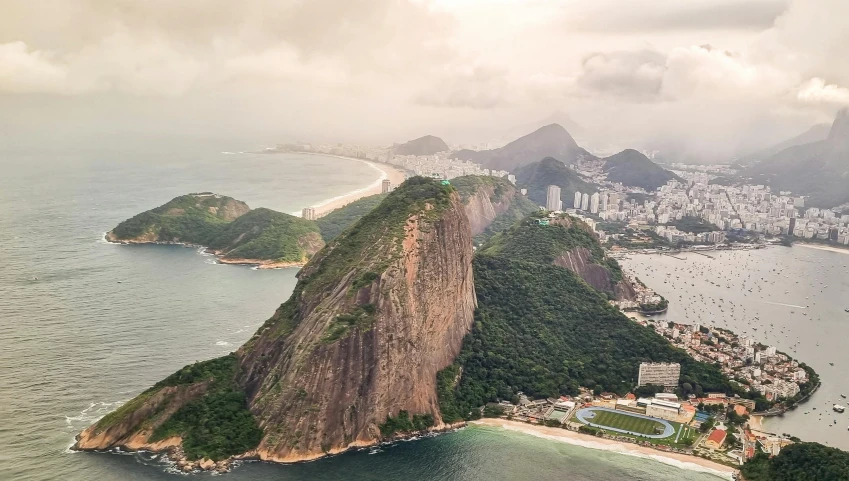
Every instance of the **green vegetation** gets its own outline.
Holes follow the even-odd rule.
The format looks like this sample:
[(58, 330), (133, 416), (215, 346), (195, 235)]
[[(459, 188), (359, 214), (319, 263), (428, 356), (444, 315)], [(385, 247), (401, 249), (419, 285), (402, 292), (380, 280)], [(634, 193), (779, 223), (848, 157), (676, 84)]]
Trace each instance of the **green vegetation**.
[(648, 313), (653, 313), (663, 311), (668, 308), (668, 300), (667, 300), (661, 296), (661, 300), (656, 303), (650, 303), (640, 304), (639, 308), (641, 312)]
[(849, 453), (817, 443), (796, 443), (783, 448), (777, 456), (770, 458), (767, 454), (760, 451), (742, 466), (741, 473), (748, 481), (844, 481), (849, 479)]
[(571, 206), (576, 190), (591, 195), (597, 191), (596, 187), (585, 181), (573, 170), (567, 167), (563, 162), (551, 157), (547, 157), (542, 160), (528, 164), (516, 171), (517, 185), (528, 189), (528, 198), (538, 205), (546, 205), (547, 189), (549, 185), (555, 185), (561, 187), (561, 196), (564, 206)]
[(375, 208), (386, 198), (387, 194), (378, 194), (365, 197), (350, 203), (331, 212), (315, 221), (320, 229), (321, 235), (325, 242), (329, 242), (334, 239), (341, 233), (355, 223), (361, 218)]
[(680, 231), (696, 234), (721, 230), (719, 227), (699, 217), (686, 216), (681, 219), (668, 223), (667, 225), (675, 226)]
[(540, 225), (535, 222), (533, 216), (496, 235), (484, 246), (479, 251), (480, 255), (496, 255), (512, 259), (553, 264), (556, 258), (575, 248), (585, 248), (590, 251), (592, 262), (601, 266), (608, 270), (614, 283), (622, 280), (622, 271), (615, 259), (606, 256), (594, 233), (583, 223), (573, 218), (564, 215), (562, 219), (548, 225)]
[(179, 409), (154, 431), (150, 439), (153, 442), (175, 436), (182, 436), (185, 454), (190, 460), (208, 458), (216, 461), (256, 448), (262, 437), (262, 432), (248, 408), (245, 393), (233, 382), (239, 362), (234, 354), (187, 366), (154, 386), (151, 390), (157, 390), (163, 387), (206, 382), (210, 382), (207, 391), (201, 398), (190, 402)]
[(403, 434), (423, 431), (433, 426), (435, 423), (433, 416), (429, 413), (423, 414), (414, 414), (411, 419), (409, 411), (401, 410), (396, 417), (387, 416), (386, 421), (379, 426), (381, 433), (384, 438), (388, 438), (394, 434)]
[(412, 177), (385, 197), (384, 201), (337, 237), (315, 256), (315, 261), (304, 270), (301, 279), (305, 296), (319, 295), (347, 275), (357, 278), (368, 272), (379, 276), (400, 255), (402, 242), (405, 236), (405, 227), (409, 218), (418, 214), (422, 229), (427, 229), (427, 223), (439, 218), (443, 210), (450, 205), (453, 187), (425, 177)]
[(319, 233), (318, 227), (314, 222), (264, 208), (258, 208), (243, 215), (232, 222), (222, 225), (218, 234), (206, 244), (210, 248), (223, 251), (225, 258), (236, 258), (270, 260), (285, 262), (304, 262), (323, 245)]
[(679, 176), (661, 167), (653, 162), (643, 154), (633, 149), (627, 149), (605, 159), (604, 171), (608, 173), (607, 181), (620, 183), (627, 186), (643, 188), (648, 191), (653, 191), (664, 185), (670, 180), (682, 180)]
[(474, 261), (475, 285), (479, 304), (472, 331), (466, 338), (461, 352), (454, 364), (438, 374), (438, 391), (443, 419), (447, 422), (470, 417), (477, 408), (491, 401), (510, 399), (518, 390), (537, 398), (577, 394), (580, 386), (623, 394), (635, 387), (639, 362), (679, 362), (682, 366), (682, 380), (706, 391), (733, 392), (729, 382), (716, 366), (697, 362), (650, 329), (631, 321), (615, 308), (609, 305), (605, 296), (591, 288), (570, 271), (536, 259), (530, 255), (514, 259), (500, 253), (494, 254), (485, 247)]
[(137, 215), (114, 228), (112, 233), (118, 240), (135, 240), (169, 242), (181, 242), (206, 246), (221, 253), (222, 258), (266, 260), (297, 263), (304, 262), (323, 245), (316, 223), (286, 214), (263, 208), (252, 210), (244, 203), (231, 198), (204, 193), (180, 196), (161, 206)]
[(375, 318), (374, 319), (375, 307), (371, 304), (365, 304), (356, 307), (352, 312), (337, 316), (331, 323), (321, 341), (327, 343), (331, 343), (347, 336), (347, 335), (352, 328), (356, 328), (361, 332), (368, 331), (373, 326)]
[(117, 239), (132, 239), (146, 235), (155, 234), (160, 241), (177, 241), (203, 245), (207, 245), (220, 231), (220, 227), (231, 220), (227, 214), (235, 212), (242, 213), (249, 209), (247, 205), (229, 197), (219, 196), (204, 193), (184, 195), (173, 199), (164, 205), (137, 215), (121, 223), (111, 231)]
[(595, 417), (590, 421), (595, 425), (624, 430), (636, 433), (651, 435), (662, 433), (665, 427), (659, 422), (652, 420), (629, 415), (624, 413), (618, 413), (606, 411), (597, 411)]

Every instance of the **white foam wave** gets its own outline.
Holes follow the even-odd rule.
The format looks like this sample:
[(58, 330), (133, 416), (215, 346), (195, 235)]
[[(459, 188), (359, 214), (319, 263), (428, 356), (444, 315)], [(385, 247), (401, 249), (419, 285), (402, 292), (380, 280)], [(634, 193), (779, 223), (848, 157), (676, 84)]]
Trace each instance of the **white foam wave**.
[(229, 342), (223, 341), (218, 341), (214, 344), (217, 346), (228, 346), (233, 345)]
[(649, 459), (686, 470), (701, 472), (714, 475), (723, 479), (732, 480), (733, 477), (731, 473), (710, 468), (696, 463), (686, 462), (660, 454), (654, 455), (631, 449), (622, 444), (612, 444), (597, 442), (569, 436), (559, 436), (543, 433), (533, 429), (527, 429), (517, 426), (504, 424), (500, 427), (510, 431), (519, 432), (541, 438), (547, 439), (591, 449), (606, 451), (644, 459)]

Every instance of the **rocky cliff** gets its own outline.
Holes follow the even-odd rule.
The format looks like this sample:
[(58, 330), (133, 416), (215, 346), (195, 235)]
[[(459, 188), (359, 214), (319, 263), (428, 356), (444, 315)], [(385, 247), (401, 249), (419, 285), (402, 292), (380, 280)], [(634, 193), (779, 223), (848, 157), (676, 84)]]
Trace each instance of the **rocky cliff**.
[(476, 244), (482, 243), (498, 232), (509, 227), (532, 212), (540, 209), (520, 193), (518, 189), (506, 179), (486, 176), (464, 176), (452, 179), (451, 183), (460, 193)]
[[(298, 283), (292, 295), (235, 355), (187, 367), (147, 391), (81, 434), (76, 448), (101, 450), (117, 446), (154, 447), (157, 440), (183, 445), (189, 457), (214, 459), (245, 453), (270, 461), (287, 462), (312, 459), (358, 446), (369, 445), (395, 433), (444, 427), (437, 404), (436, 373), (452, 363), (472, 325), (476, 302), (472, 266), (472, 232), (462, 201), (454, 188), (429, 179), (413, 178), (387, 196), (386, 200), (323, 248), (300, 272)], [(260, 430), (257, 439), (241, 434), (252, 430), (253, 419)], [(163, 391), (177, 385), (179, 396)], [(203, 390), (211, 378), (213, 387)], [(218, 408), (225, 402), (232, 408)]]
[(591, 251), (585, 247), (575, 247), (569, 250), (565, 251), (555, 258), (554, 264), (566, 268), (580, 276), (586, 283), (597, 290), (611, 294), (618, 300), (634, 300), (637, 295), (632, 285), (623, 279), (615, 280), (609, 269), (596, 263), (593, 259)]

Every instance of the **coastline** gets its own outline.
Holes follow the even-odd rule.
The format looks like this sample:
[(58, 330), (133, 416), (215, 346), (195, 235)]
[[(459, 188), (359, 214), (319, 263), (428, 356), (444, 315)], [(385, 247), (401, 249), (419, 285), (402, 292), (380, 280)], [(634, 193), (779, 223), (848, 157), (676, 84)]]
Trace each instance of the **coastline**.
[[(348, 160), (358, 161), (367, 165), (381, 174), (379, 178), (367, 186), (320, 202), (309, 207), (315, 208), (317, 217), (323, 216), (334, 210), (367, 196), (382, 193), (382, 180), (389, 179), (393, 188), (398, 186), (404, 181), (406, 176), (405, 172), (393, 166), (375, 161), (365, 159), (313, 152), (298, 152), (296, 153), (303, 154), (331, 157)], [(301, 212), (291, 214), (293, 215), (300, 216)]]
[(845, 254), (849, 254), (849, 248), (843, 248), (839, 247), (816, 244), (807, 243), (803, 242), (797, 242), (793, 245), (807, 248), (820, 250), (838, 253)]
[(650, 459), (687, 470), (709, 473), (730, 480), (737, 469), (696, 456), (662, 451), (634, 444), (620, 442), (612, 440), (574, 432), (565, 429), (549, 427), (496, 418), (488, 418), (470, 422), (473, 424), (499, 428), (587, 448), (618, 453), (620, 454)]

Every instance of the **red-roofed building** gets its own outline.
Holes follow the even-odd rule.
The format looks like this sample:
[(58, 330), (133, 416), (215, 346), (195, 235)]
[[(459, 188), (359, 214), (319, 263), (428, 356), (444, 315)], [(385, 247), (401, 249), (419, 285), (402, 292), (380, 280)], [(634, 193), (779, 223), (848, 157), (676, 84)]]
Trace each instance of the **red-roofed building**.
[(734, 408), (735, 413), (740, 416), (743, 416), (747, 414), (747, 410), (745, 406), (739, 405), (735, 405)]
[(635, 400), (638, 398), (632, 393), (628, 393), (625, 395), (625, 399), (630, 400)]
[(705, 442), (705, 446), (712, 450), (719, 449), (723, 444), (726, 438), (727, 434), (725, 430), (716, 429), (710, 434)]

